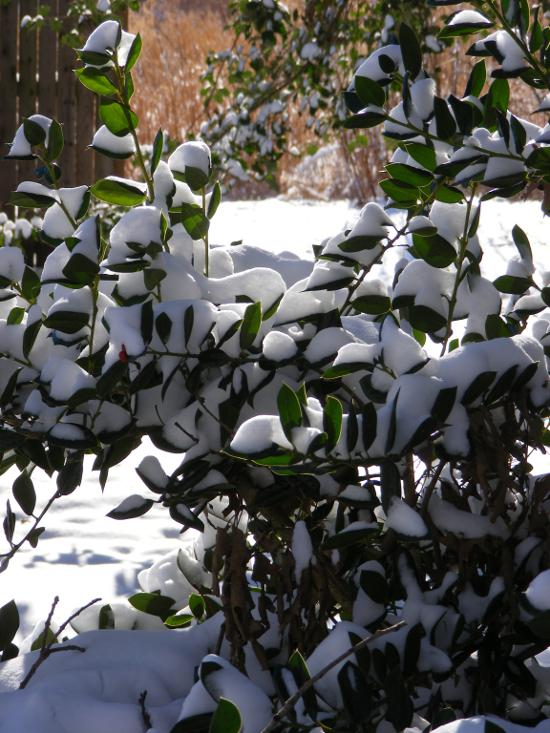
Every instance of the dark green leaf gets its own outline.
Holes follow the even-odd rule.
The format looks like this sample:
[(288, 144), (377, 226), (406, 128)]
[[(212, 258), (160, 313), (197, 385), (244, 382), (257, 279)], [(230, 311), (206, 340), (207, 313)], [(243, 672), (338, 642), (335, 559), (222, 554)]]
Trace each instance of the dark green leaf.
[(166, 344), (170, 336), (172, 328), (172, 321), (168, 315), (164, 312), (161, 312), (155, 319), (155, 329), (161, 341)]
[(524, 231), (516, 223), (512, 230), (512, 236), (521, 259), (532, 261), (532, 252), (529, 239)]
[(220, 697), (218, 704), (213, 716), (210, 724), (209, 733), (241, 733), (242, 729), (242, 720), (240, 712), (237, 706), (232, 702), (224, 697)]
[(409, 312), (409, 321), (414, 328), (425, 333), (434, 333), (445, 327), (447, 323), (445, 317), (428, 307), (421, 305), (415, 305), (410, 307)]
[(201, 207), (195, 204), (184, 203), (176, 210), (181, 213), (181, 220), (188, 234), (195, 240), (202, 239), (207, 235), (210, 223), (203, 211)]
[(154, 174), (162, 155), (164, 144), (164, 135), (162, 129), (159, 129), (154, 139), (153, 148), (150, 166), (151, 174)]
[(445, 100), (437, 96), (434, 99), (434, 112), (437, 136), (443, 140), (447, 140), (455, 134), (456, 130), (456, 124), (454, 119)]
[(143, 188), (130, 182), (119, 180), (112, 178), (105, 178), (94, 184), (91, 188), (92, 194), (97, 198), (108, 203), (130, 207), (141, 204), (145, 201), (146, 193)]
[(438, 423), (444, 423), (451, 411), (456, 401), (457, 387), (455, 386), (441, 389), (431, 409), (431, 415)]
[(474, 65), (466, 86), (464, 96), (471, 96), (479, 97), (483, 90), (486, 79), (486, 69), (485, 60), (482, 59)]
[(294, 391), (288, 385), (283, 384), (278, 392), (277, 401), (277, 406), (282, 428), (288, 440), (292, 442), (292, 430), (302, 424), (302, 409), (299, 401)]
[(128, 599), (129, 603), (138, 610), (148, 614), (160, 617), (166, 617), (176, 602), (172, 598), (155, 593), (143, 593), (132, 594)]
[(215, 214), (221, 201), (222, 195), (220, 183), (216, 182), (213, 188), (207, 210), (207, 217), (210, 221)]
[(493, 284), (496, 289), (503, 293), (516, 294), (522, 294), (530, 288), (532, 284), (531, 278), (525, 277), (519, 277), (508, 275), (499, 277), (493, 281)]
[(392, 178), (410, 184), (415, 187), (428, 185), (433, 181), (433, 177), (429, 172), (412, 166), (400, 163), (388, 163), (385, 168)]
[(140, 55), (142, 47), (142, 41), (141, 37), (139, 33), (137, 33), (133, 41), (128, 54), (125, 66), (125, 72), (129, 72), (133, 67), (137, 61)]
[(15, 480), (12, 487), (13, 495), (23, 512), (27, 515), (32, 515), (36, 504), (36, 494), (32, 480), (29, 474), (24, 470)]
[(91, 91), (103, 96), (110, 97), (116, 96), (118, 92), (117, 88), (104, 72), (98, 69), (88, 67), (75, 70), (75, 73), (80, 82)]
[(435, 152), (434, 148), (425, 144), (414, 142), (407, 142), (402, 144), (407, 153), (417, 162), (429, 171), (434, 171), (437, 164)]
[(252, 345), (260, 329), (262, 321), (262, 317), (261, 302), (251, 304), (246, 308), (242, 322), (239, 335), (240, 348), (243, 350), (248, 350)]
[(413, 29), (409, 26), (402, 22), (399, 29), (399, 44), (401, 48), (402, 55), (405, 68), (409, 73), (413, 80), (417, 77), (422, 67), (422, 53), (419, 41)]
[(99, 116), (110, 132), (117, 136), (121, 137), (128, 134), (137, 127), (138, 121), (137, 115), (127, 107), (114, 100), (106, 99), (102, 99), (99, 106)]
[(4, 651), (12, 641), (19, 628), (19, 624), (20, 622), (18, 609), (14, 601), (12, 600), (0, 608), (0, 650)]
[(46, 130), (41, 125), (34, 121), (29, 119), (24, 119), (23, 124), (25, 138), (30, 144), (32, 146), (42, 145), (46, 138)]
[(492, 371), (487, 371), (479, 373), (465, 391), (460, 402), (464, 405), (468, 405), (473, 402), (488, 390), (488, 389), (493, 382), (496, 376), (496, 372)]
[(356, 312), (373, 315), (380, 315), (387, 312), (391, 309), (391, 301), (389, 296), (372, 294), (360, 296), (351, 301), (350, 305)]
[(377, 82), (369, 78), (361, 76), (355, 76), (354, 81), (355, 89), (356, 93), (363, 104), (363, 106), (373, 105), (382, 108), (386, 100), (386, 95), (382, 86)]
[(364, 673), (359, 667), (350, 661), (347, 661), (339, 671), (337, 676), (338, 682), (342, 696), (344, 707), (348, 715), (353, 722), (359, 724), (365, 720), (365, 710), (369, 708), (369, 703), (371, 695)]
[(90, 314), (86, 312), (78, 312), (59, 310), (45, 318), (44, 324), (47, 328), (59, 331), (63, 333), (72, 334), (77, 332), (87, 325)]
[(60, 156), (63, 150), (64, 144), (64, 138), (62, 128), (57, 120), (52, 120), (48, 133), (48, 143), (45, 157), (48, 162), (52, 162)]
[(342, 428), (343, 410), (342, 403), (335, 397), (329, 395), (326, 400), (323, 412), (323, 429), (327, 434), (328, 438), (327, 445), (327, 450), (332, 450), (336, 445), (340, 437)]
[(451, 264), (456, 258), (457, 254), (455, 248), (445, 239), (438, 234), (425, 237), (413, 234), (414, 250), (421, 258), (434, 267), (439, 268), (444, 268)]

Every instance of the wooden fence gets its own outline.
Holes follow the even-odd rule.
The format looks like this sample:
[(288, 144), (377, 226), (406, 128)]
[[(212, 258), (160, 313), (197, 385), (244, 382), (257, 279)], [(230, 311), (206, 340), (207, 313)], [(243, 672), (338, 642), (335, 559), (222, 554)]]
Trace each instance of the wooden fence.
[[(10, 0), (6, 5), (0, 0), (0, 130), (1, 156), (8, 152), (5, 144), (10, 142), (22, 118), (37, 112), (56, 119), (63, 123), (65, 146), (61, 157), (62, 177), (60, 183), (64, 186), (90, 184), (99, 177), (121, 172), (121, 163), (96, 154), (86, 147), (91, 143), (96, 128), (96, 97), (78, 83), (73, 72), (76, 59), (74, 50), (61, 43), (57, 33), (46, 27), (38, 31), (21, 29), (21, 20), (25, 15), (36, 16), (39, 4), (50, 5), (52, 14), (66, 19), (69, 0), (50, 0), (46, 3), (35, 0)], [(34, 166), (32, 161), (0, 161), (0, 211), (4, 208), (11, 192), (21, 180), (33, 179)]]

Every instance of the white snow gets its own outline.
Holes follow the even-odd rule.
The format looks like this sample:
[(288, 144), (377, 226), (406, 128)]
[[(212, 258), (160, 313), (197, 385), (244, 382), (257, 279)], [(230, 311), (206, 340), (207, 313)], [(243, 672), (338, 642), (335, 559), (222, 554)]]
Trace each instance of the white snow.
[(397, 497), (393, 497), (387, 513), (386, 527), (392, 529), (399, 534), (412, 537), (425, 537), (428, 533), (428, 529), (424, 521), (418, 512), (403, 501)]
[(119, 136), (112, 134), (105, 125), (101, 125), (94, 135), (91, 146), (100, 151), (106, 151), (118, 155), (130, 155), (134, 153), (136, 149), (134, 139), (130, 133), (123, 136)]
[(526, 597), (532, 606), (541, 611), (546, 611), (550, 610), (550, 569), (542, 572), (533, 579), (525, 592)]
[[(144, 459), (143, 472), (156, 480), (180, 465), (181, 454), (162, 455), (162, 476), (152, 458), (161, 454), (146, 440), (137, 452), (111, 471), (104, 493), (99, 489), (97, 474), (91, 472), (92, 457), (86, 456), (83, 485), (72, 494), (57, 501), (44, 522), (47, 528), (36, 549), (25, 547), (2, 575), (0, 605), (15, 597), (22, 612), (22, 635), (29, 633), (35, 621), (46, 618), (54, 593), (61, 594), (59, 619), (98, 595), (113, 604), (137, 590), (137, 573), (144, 589), (186, 601), (191, 586), (177, 566), (178, 550), (186, 552), (185, 568), (196, 562), (190, 552), (191, 535), (178, 536), (179, 527), (167, 518), (166, 509), (156, 505), (142, 518), (115, 523), (104, 515), (132, 493), (145, 490), (133, 469)], [(0, 697), (0, 732), (95, 733), (100, 730), (142, 733), (143, 728), (136, 700), (146, 688), (155, 730), (166, 733), (182, 713), (182, 702), (194, 683), (194, 668), (215, 645), (219, 630), (217, 622), (193, 627), (193, 636), (187, 632), (105, 631), (88, 633), (79, 641), (89, 649), (85, 654), (66, 652), (51, 656), (27, 693), (8, 692)], [(254, 244), (264, 246), (267, 258), (285, 251), (289, 273), (295, 257), (311, 260), (311, 246), (340, 231), (357, 212), (346, 201), (320, 205), (274, 199), (255, 203), (223, 202), (212, 223), (211, 241), (226, 243), (243, 238), (243, 247)], [(546, 225), (537, 202), (516, 203), (492, 201), (485, 203), (478, 236), (486, 251), (480, 269), (489, 280), (503, 273), (516, 251), (508, 233), (517, 222), (530, 236), (535, 265), (547, 261)], [(430, 517), (442, 531), (453, 531), (473, 539), (489, 533), (504, 538), (507, 529), (484, 515), (462, 512), (433, 494), (429, 506)], [(362, 626), (340, 623), (308, 661), (312, 674), (349, 646), (349, 631), (365, 636)], [(295, 303), (315, 314), (331, 308), (335, 298), (321, 293), (302, 293), (304, 281), (293, 291), (286, 289), (288, 319), (296, 317)], [(259, 430), (246, 432), (237, 437), (245, 448), (263, 450), (273, 442), (291, 449), (275, 417)], [(140, 232), (143, 245), (158, 238), (158, 222), (144, 215), (137, 228), (119, 224), (115, 241), (121, 249)], [(0, 689), (15, 690), (34, 657), (23, 657), (0, 667)], [(527, 598), (538, 608), (548, 609), (548, 571), (536, 577), (527, 590)], [(40, 501), (53, 493), (52, 479), (38, 469), (32, 474)], [(463, 720), (438, 729), (447, 733), (480, 733), (483, 725)], [(367, 608), (362, 598), (352, 616), (361, 625), (376, 617), (377, 608)], [(138, 309), (134, 323), (120, 323), (120, 339), (139, 337)], [(273, 340), (273, 356), (284, 354), (277, 330), (262, 336), (264, 348)], [(79, 427), (65, 422), (58, 427), (58, 435), (78, 437)], [(8, 498), (16, 470), (2, 476), (3, 498)], [(527, 343), (514, 346), (515, 358), (527, 359)], [(388, 521), (402, 526), (399, 507), (389, 511)], [(494, 719), (510, 733), (519, 733), (525, 729)], [(369, 345), (376, 340), (376, 327), (369, 325)], [(382, 265), (375, 275), (383, 281), (389, 276)], [(296, 343), (290, 333), (283, 345), (290, 350)], [(531, 730), (548, 733), (548, 720)], [(339, 688), (329, 679), (327, 699)], [(305, 546), (300, 539), (298, 556), (305, 562)], [(349, 531), (370, 527), (366, 522), (349, 526)], [(130, 623), (130, 618), (117, 611), (119, 623)], [(502, 358), (509, 364), (510, 354), (498, 351)], [(450, 415), (448, 421), (456, 424), (458, 419)], [(385, 348), (391, 352), (391, 338)], [(19, 703), (24, 693), (26, 705)], [(354, 334), (365, 330), (357, 326)]]

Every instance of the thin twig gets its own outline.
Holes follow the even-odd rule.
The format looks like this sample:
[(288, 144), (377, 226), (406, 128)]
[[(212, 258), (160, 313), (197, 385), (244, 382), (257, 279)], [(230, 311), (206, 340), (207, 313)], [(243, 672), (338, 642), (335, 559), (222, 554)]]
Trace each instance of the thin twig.
[(276, 712), (269, 722), (259, 733), (268, 733), (273, 730), (276, 726), (296, 704), (301, 697), (317, 682), (332, 669), (350, 656), (386, 634), (394, 632), (405, 625), (406, 621), (401, 621), (391, 626), (379, 630), (372, 635), (362, 640), (345, 651), (310, 678), (292, 695), (288, 698), (281, 708)]
[(55, 596), (47, 618), (44, 625), (39, 653), (39, 655), (20, 684), (18, 689), (24, 689), (28, 684), (39, 668), (51, 655), (58, 652), (73, 651), (84, 653), (86, 649), (80, 646), (72, 644), (54, 647), (58, 642), (59, 637), (69, 624), (73, 620), (89, 607), (102, 599), (96, 598), (84, 605), (76, 611), (64, 622), (59, 627), (56, 633), (52, 632), (52, 639), (48, 643), (48, 638), (55, 609), (59, 602), (59, 597)]

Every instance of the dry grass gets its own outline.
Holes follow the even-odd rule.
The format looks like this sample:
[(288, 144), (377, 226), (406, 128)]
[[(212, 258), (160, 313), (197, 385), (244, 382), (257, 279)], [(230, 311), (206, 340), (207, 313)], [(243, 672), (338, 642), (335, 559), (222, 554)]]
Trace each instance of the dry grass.
[(175, 140), (184, 140), (191, 134), (196, 135), (204, 116), (200, 92), (200, 76), (204, 69), (204, 63), (208, 52), (224, 48), (231, 44), (229, 33), (224, 30), (224, 3), (211, 0), (181, 3), (149, 0), (139, 12), (131, 14), (130, 25), (133, 32), (139, 32), (143, 39), (143, 49), (140, 61), (136, 68), (136, 110), (140, 119), (139, 133), (144, 142), (151, 142), (160, 126)]
[[(200, 96), (200, 78), (208, 52), (229, 48), (232, 41), (231, 32), (225, 28), (227, 17), (227, 2), (222, 0), (147, 0), (139, 12), (131, 14), (130, 24), (133, 32), (139, 31), (143, 38), (142, 56), (136, 70), (136, 107), (140, 120), (140, 137), (145, 142), (151, 142), (160, 126), (174, 139), (180, 141), (197, 135), (205, 114)], [(280, 161), (278, 183), (282, 193), (292, 196), (327, 199), (349, 197), (363, 200), (376, 194), (379, 180), (391, 146), (380, 134), (378, 129), (365, 131), (360, 145), (351, 154), (347, 148), (351, 133), (343, 131), (332, 145), (312, 158), (298, 159), (288, 153)], [(462, 96), (474, 59), (465, 55), (466, 46), (457, 45), (445, 52), (431, 57), (430, 72), (437, 81), (439, 94), (443, 96), (450, 93)], [(512, 81), (512, 111), (539, 124), (545, 124), (545, 116), (528, 114), (538, 106), (534, 92), (524, 84)], [(295, 110), (291, 114), (292, 138), (288, 144), (303, 150), (311, 143), (323, 144), (306, 125), (306, 119)], [(269, 194), (267, 185), (251, 182), (235, 188), (234, 195), (255, 199)], [(440, 9), (438, 15), (446, 14)]]

